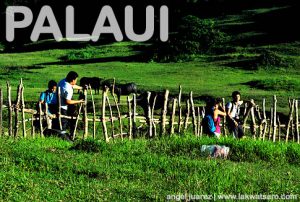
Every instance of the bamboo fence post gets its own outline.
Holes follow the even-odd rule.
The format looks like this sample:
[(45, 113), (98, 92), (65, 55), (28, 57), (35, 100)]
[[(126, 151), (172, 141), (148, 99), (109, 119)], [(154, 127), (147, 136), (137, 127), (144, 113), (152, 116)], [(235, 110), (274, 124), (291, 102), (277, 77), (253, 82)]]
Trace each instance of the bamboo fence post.
[(252, 130), (251, 131), (254, 139), (256, 139), (256, 125), (255, 116), (254, 107), (251, 107), (251, 116), (252, 122), (251, 126)]
[(195, 135), (197, 135), (197, 123), (196, 118), (194, 105), (193, 98), (193, 93), (191, 90), (190, 95), (190, 101), (192, 113), (193, 130)]
[(181, 103), (182, 91), (182, 87), (180, 84), (179, 89), (178, 104), (178, 133), (182, 132), (181, 131), (181, 127), (182, 123), (181, 125), (182, 113)]
[(153, 136), (156, 137), (157, 136), (156, 127), (156, 125), (154, 119), (154, 112), (157, 96), (156, 94), (153, 101), (152, 111), (152, 115), (151, 115), (153, 127), (153, 133), (154, 131)]
[(295, 122), (296, 127), (296, 131), (297, 141), (298, 145), (300, 143), (299, 130), (299, 122), (298, 107), (298, 100), (295, 100), (295, 111), (296, 117), (295, 118), (296, 124)]
[[(223, 133), (225, 137), (227, 137), (226, 122), (226, 115), (223, 119), (222, 123), (223, 125)], [(225, 98), (222, 98), (222, 101), (223, 109), (225, 109), (225, 113), (226, 113), (226, 109), (224, 108), (226, 108), (225, 103)]]
[[(135, 136), (137, 132), (136, 121), (136, 95), (134, 92), (133, 97), (133, 121), (134, 135)], [(154, 102), (153, 106), (153, 108), (155, 104)], [(155, 96), (155, 100), (156, 102), (156, 98)], [(155, 128), (155, 132), (156, 134), (156, 130)], [(154, 107), (153, 110), (151, 111), (154, 111)]]
[[(202, 116), (202, 121), (204, 119), (205, 115), (205, 108), (203, 105), (201, 114)], [(200, 130), (200, 135), (202, 138), (203, 132), (203, 126), (201, 123)]]
[(62, 88), (58, 87), (58, 106), (59, 104), (58, 109), (59, 107), (58, 112), (58, 118), (60, 130), (62, 130), (62, 126), (61, 115), (61, 89)]
[(34, 119), (35, 119), (33, 114), (32, 113), (31, 124), (31, 135), (34, 139), (35, 135), (35, 130)]
[[(132, 139), (132, 127), (133, 129), (132, 124), (132, 112), (131, 105), (131, 101), (129, 96), (127, 96), (128, 112), (128, 116), (129, 128), (128, 133), (129, 139)], [(150, 126), (152, 125), (151, 122), (151, 120), (149, 120), (150, 122)], [(148, 127), (150, 128), (149, 130), (152, 128)], [(150, 115), (151, 117), (151, 114)]]
[(110, 97), (106, 96), (106, 100), (109, 108), (110, 113), (110, 117), (111, 129), (111, 135), (113, 139), (115, 134), (114, 131), (114, 126), (113, 113), (109, 98)]
[(3, 119), (2, 116), (3, 118), (3, 95), (1, 87), (0, 89), (0, 136), (4, 135), (3, 134), (3, 121), (2, 123)]
[(170, 122), (171, 120), (170, 125), (170, 135), (173, 135), (174, 133), (174, 127), (175, 119), (176, 113), (175, 115), (176, 111), (177, 100), (176, 98), (173, 100), (172, 113), (170, 117)]
[(257, 116), (259, 120), (259, 139), (262, 139), (263, 131), (263, 126), (262, 126), (264, 122), (263, 121), (262, 117), (261, 116), (260, 110), (258, 105), (257, 104), (256, 109)]
[(41, 102), (39, 102), (39, 122), (40, 132), (40, 136), (43, 137), (43, 130), (42, 115), (42, 109)]
[(286, 132), (287, 130), (286, 135), (286, 142), (288, 142), (289, 135), (290, 125), (291, 125), (294, 111), (295, 100), (293, 99), (291, 104), (290, 107), (289, 118), (286, 128)]
[[(122, 120), (120, 111), (119, 106), (119, 102), (118, 104), (117, 99), (114, 93), (114, 91), (113, 89), (112, 93), (115, 105), (117, 109), (119, 123), (121, 138), (123, 141), (123, 131)], [(114, 89), (114, 87), (112, 88)]]
[(93, 139), (96, 139), (96, 114), (95, 103), (93, 95), (91, 86), (89, 84), (91, 98), (92, 100), (93, 115)]
[(276, 116), (277, 112), (277, 99), (275, 94), (273, 97), (273, 105), (274, 109), (273, 114), (274, 112), (273, 119), (274, 119), (273, 122), (273, 142), (277, 141), (276, 140), (276, 134), (277, 128), (276, 130), (277, 126), (277, 114)]
[(248, 103), (245, 103), (244, 113), (244, 117), (246, 117), (246, 115), (248, 111), (247, 112), (248, 107)]
[(102, 122), (104, 137), (106, 142), (109, 142), (109, 138), (108, 137), (106, 123), (105, 112), (106, 98), (108, 90), (109, 89), (105, 89), (105, 91), (103, 91), (102, 102)]
[(22, 87), (20, 83), (18, 86), (17, 94), (16, 103), (14, 108), (15, 112), (15, 124), (14, 137), (17, 137), (18, 136), (19, 126), (19, 113), (20, 105), (21, 93), (21, 89)]
[(197, 115), (198, 119), (198, 125), (197, 136), (200, 136), (200, 132), (201, 128), (200, 130), (201, 126), (200, 128), (201, 124), (201, 120), (200, 107), (197, 107), (197, 113), (198, 117)]
[(8, 120), (9, 128), (8, 132), (9, 136), (12, 136), (13, 134), (13, 109), (11, 95), (11, 87), (8, 81), (7, 83), (7, 93), (8, 109), (8, 114), (9, 118)]
[(51, 129), (51, 123), (48, 112), (48, 105), (49, 104), (45, 103), (45, 115), (47, 124), (47, 128), (50, 129)]
[(87, 91), (88, 90), (84, 89), (84, 96), (85, 100), (83, 101), (85, 101), (83, 106), (84, 108), (84, 132), (83, 137), (85, 140), (88, 136), (88, 120), (87, 105)]
[(22, 124), (23, 136), (25, 139), (27, 135), (26, 134), (26, 128), (25, 113), (25, 107), (24, 92), (24, 86), (22, 80), (21, 81), (21, 106), (22, 120)]
[(292, 137), (292, 141), (295, 142), (295, 132), (294, 128), (295, 130), (294, 117), (291, 122), (291, 131)]
[(263, 135), (263, 142), (265, 139), (265, 137), (268, 124), (267, 125), (268, 121), (267, 123), (266, 110), (265, 103), (266, 99), (264, 97), (263, 99), (262, 107), (263, 113), (263, 119), (265, 123), (264, 124), (263, 133), (262, 137)]
[(281, 133), (281, 125), (280, 127), (281, 124), (280, 119), (278, 114), (277, 118), (278, 128), (278, 140), (280, 143)]
[(79, 120), (79, 117), (82, 110), (83, 103), (80, 103), (80, 105), (77, 116), (75, 123), (75, 125), (73, 135), (73, 142), (75, 140), (77, 129), (78, 124)]
[(164, 135), (166, 132), (166, 117), (168, 105), (168, 102), (169, 90), (166, 90), (165, 92), (164, 99), (164, 103), (162, 111), (161, 124), (161, 132), (160, 130), (161, 135)]
[(251, 111), (252, 111), (253, 106), (249, 106), (249, 108), (247, 103), (245, 103), (245, 114), (244, 112), (245, 116), (244, 119), (243, 128), (244, 134), (245, 132), (245, 131), (247, 120)]
[(184, 128), (184, 132), (187, 130), (188, 126), (189, 117), (190, 111), (190, 101), (191, 100), (187, 99), (186, 104), (186, 112), (185, 117)]
[(151, 109), (150, 102), (151, 92), (147, 92), (147, 107), (148, 105), (147, 112), (147, 121), (149, 132), (149, 137), (152, 137), (152, 128), (151, 113)]
[(270, 111), (270, 115), (271, 115), (269, 128), (268, 135), (268, 140), (272, 139), (271, 138), (272, 133), (273, 119), (273, 115), (274, 115), (273, 111), (273, 107), (271, 107)]

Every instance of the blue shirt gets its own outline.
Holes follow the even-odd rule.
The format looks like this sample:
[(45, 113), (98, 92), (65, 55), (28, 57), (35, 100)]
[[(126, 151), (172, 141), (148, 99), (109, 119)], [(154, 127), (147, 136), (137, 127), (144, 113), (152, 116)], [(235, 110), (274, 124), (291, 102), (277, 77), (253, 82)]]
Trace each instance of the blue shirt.
[(49, 104), (47, 105), (52, 104), (57, 104), (57, 94), (49, 91), (48, 90), (46, 91), (41, 93), (40, 97), (40, 101), (45, 101), (43, 102)]

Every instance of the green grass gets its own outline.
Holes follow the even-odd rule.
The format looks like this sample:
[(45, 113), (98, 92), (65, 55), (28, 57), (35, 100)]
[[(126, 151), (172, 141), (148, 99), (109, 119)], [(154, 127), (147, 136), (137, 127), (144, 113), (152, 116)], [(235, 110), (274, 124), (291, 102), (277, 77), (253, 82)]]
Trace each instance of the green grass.
[(19, 201), (30, 200), (41, 201), (76, 201), (80, 200), (105, 201), (126, 201), (130, 200), (139, 201), (166, 200), (167, 195), (182, 194), (186, 193), (193, 194), (236, 194), (240, 193), (249, 194), (298, 194), (300, 190), (299, 182), (300, 176), (298, 170), (300, 164), (299, 160), (300, 154), (299, 145), (291, 144), (285, 144), (247, 140), (238, 141), (230, 139), (221, 139), (219, 143), (231, 147), (231, 152), (228, 160), (210, 159), (201, 156), (200, 149), (202, 144), (214, 144), (217, 140), (205, 138), (201, 139), (191, 136), (180, 137), (175, 136), (170, 138), (148, 140), (142, 139), (130, 141), (126, 140), (108, 144), (103, 142), (95, 143), (91, 141), (86, 142), (85, 148), (92, 147), (98, 147), (97, 152), (93, 150), (89, 152), (77, 146), (74, 151), (69, 143), (56, 139), (23, 139), (15, 141), (1, 138), (0, 161), (1, 166), (0, 183), (1, 192), (0, 199), (6, 201), (10, 200)]

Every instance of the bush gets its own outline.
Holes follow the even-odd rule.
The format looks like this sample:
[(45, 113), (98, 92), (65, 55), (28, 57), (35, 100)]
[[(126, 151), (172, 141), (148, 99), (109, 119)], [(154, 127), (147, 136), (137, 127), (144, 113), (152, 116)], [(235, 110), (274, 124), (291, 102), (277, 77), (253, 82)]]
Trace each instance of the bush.
[(74, 143), (74, 145), (69, 149), (72, 150), (77, 150), (81, 151), (97, 153), (103, 151), (105, 145), (98, 142), (92, 139), (87, 139), (85, 140), (80, 140)]
[(89, 46), (86, 48), (85, 48), (78, 50), (70, 52), (62, 59), (65, 59), (67, 61), (72, 61), (76, 60), (89, 59), (94, 58), (96, 55), (96, 50), (97, 52), (96, 48)]
[(200, 53), (207, 53), (211, 52), (215, 48), (221, 47), (219, 46), (228, 42), (229, 38), (226, 34), (222, 32), (215, 27), (215, 21), (206, 19), (201, 19), (195, 16), (190, 15), (183, 18), (180, 24), (176, 33), (170, 36), (168, 43), (160, 43), (156, 44), (156, 53), (153, 57), (154, 61), (164, 62), (175, 61), (175, 62), (182, 61), (187, 61), (194, 60), (196, 55)]
[(264, 50), (258, 57), (256, 63), (256, 65), (257, 67), (267, 69), (271, 67), (273, 68), (274, 67), (286, 66), (286, 61), (280, 56), (276, 53), (268, 50)]

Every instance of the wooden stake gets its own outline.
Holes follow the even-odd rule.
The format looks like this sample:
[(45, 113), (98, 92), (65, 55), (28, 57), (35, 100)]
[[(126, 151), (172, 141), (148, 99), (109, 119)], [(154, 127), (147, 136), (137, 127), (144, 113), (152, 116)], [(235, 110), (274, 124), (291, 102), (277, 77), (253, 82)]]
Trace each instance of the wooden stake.
[(35, 128), (34, 121), (35, 119), (33, 114), (32, 113), (31, 122), (31, 135), (34, 139), (35, 135)]
[(43, 137), (43, 125), (42, 122), (43, 124), (42, 120), (43, 122), (42, 115), (42, 107), (40, 101), (39, 104), (39, 120), (40, 132), (40, 136)]
[(96, 112), (94, 99), (91, 86), (89, 84), (91, 98), (92, 100), (93, 115), (93, 139), (96, 139)]
[(8, 120), (9, 128), (8, 132), (9, 130), (9, 136), (12, 136), (13, 134), (13, 109), (12, 105), (11, 92), (11, 87), (8, 81), (7, 83), (7, 91), (8, 107), (8, 114), (9, 118)]
[(164, 135), (166, 132), (166, 118), (167, 112), (168, 102), (169, 90), (166, 90), (164, 98), (164, 103), (162, 111), (161, 124), (161, 132), (160, 130), (161, 135)]
[(83, 139), (86, 139), (88, 136), (88, 120), (87, 105), (87, 91), (85, 88), (84, 93), (85, 101), (83, 106), (84, 108), (84, 132)]
[(76, 136), (77, 128), (79, 120), (79, 117), (82, 110), (83, 103), (81, 103), (79, 108), (76, 120), (74, 129), (73, 140), (74, 141)]
[(153, 136), (156, 137), (157, 136), (156, 129), (156, 125), (154, 121), (154, 112), (157, 96), (156, 94), (153, 101), (152, 111), (151, 120), (153, 127)]
[(17, 137), (18, 136), (19, 122), (19, 111), (20, 107), (21, 91), (21, 84), (19, 84), (18, 87), (16, 102), (15, 106), (14, 110), (15, 108), (15, 124), (14, 137)]
[[(132, 112), (131, 105), (131, 101), (129, 96), (127, 96), (128, 113), (128, 117), (129, 127), (128, 133), (129, 139), (132, 139), (132, 128), (133, 130), (132, 123)], [(151, 122), (150, 125), (152, 125)], [(150, 115), (151, 117), (151, 112)]]
[(197, 136), (200, 136), (201, 132), (200, 133), (201, 128), (200, 130), (201, 126), (201, 120), (200, 107), (197, 107), (198, 122), (198, 124)]
[(148, 108), (146, 109), (148, 109), (147, 114), (147, 121), (149, 132), (149, 137), (152, 137), (152, 128), (151, 113), (151, 109), (150, 102), (151, 92), (147, 92), (147, 104)]
[(251, 126), (251, 130), (253, 138), (256, 139), (256, 125), (255, 116), (254, 107), (251, 107), (251, 118), (252, 122)]
[[(201, 114), (203, 116), (201, 117), (202, 119), (203, 120), (205, 116), (205, 108), (203, 105), (202, 110)], [(202, 138), (203, 132), (203, 126), (201, 123), (200, 130), (200, 135)]]
[(182, 132), (181, 131), (181, 124), (182, 126), (181, 122), (182, 116), (181, 99), (182, 93), (182, 88), (180, 84), (179, 89), (178, 104), (178, 117), (179, 115), (178, 120), (178, 133)]
[(62, 130), (62, 126), (61, 115), (61, 89), (62, 88), (58, 87), (58, 103), (59, 107), (58, 112), (58, 118), (60, 130)]
[(274, 109), (273, 114), (274, 112), (273, 117), (274, 120), (273, 121), (273, 142), (277, 141), (276, 140), (277, 123), (277, 102), (276, 95), (274, 95), (273, 98), (273, 107)]
[(193, 93), (191, 90), (190, 95), (190, 101), (192, 113), (193, 130), (195, 135), (197, 135), (197, 122), (196, 118), (194, 105), (193, 98)]
[(190, 111), (190, 101), (189, 98), (186, 102), (186, 112), (185, 117), (184, 128), (184, 132), (187, 130), (188, 126), (189, 117)]
[[(223, 133), (226, 138), (227, 136), (226, 121), (226, 116), (224, 116), (223, 119), (222, 123), (223, 127)], [(225, 108), (225, 113), (226, 113), (225, 98), (222, 98), (222, 103), (224, 110)]]
[(21, 110), (22, 116), (22, 126), (23, 132), (23, 136), (25, 139), (27, 135), (26, 134), (26, 128), (25, 113), (25, 107), (24, 92), (24, 86), (21, 78), (21, 108), (22, 112)]
[[(136, 95), (134, 92), (133, 97), (133, 121), (134, 135), (136, 135), (137, 131), (136, 115)], [(152, 113), (154, 110), (155, 102), (156, 100), (156, 96), (153, 104), (153, 108)], [(155, 136), (156, 134), (156, 126), (154, 126), (155, 128)]]
[(272, 133), (273, 119), (273, 114), (274, 116), (273, 110), (273, 106), (270, 111), (271, 115), (269, 129), (268, 134), (269, 132), (268, 137), (268, 139), (271, 140), (271, 136), (272, 134), (271, 131)]
[(110, 115), (111, 129), (111, 135), (114, 140), (114, 133), (115, 135), (114, 130), (114, 126), (113, 113), (112, 108), (110, 103), (109, 98), (110, 97), (106, 96), (106, 100), (109, 107)]
[(281, 124), (280, 119), (278, 114), (277, 118), (278, 128), (278, 140), (280, 143), (281, 135), (281, 125), (280, 127)]
[(47, 124), (47, 128), (50, 129), (51, 129), (51, 121), (49, 117), (48, 110), (48, 105), (49, 104), (45, 103), (45, 115)]
[(123, 141), (123, 131), (122, 120), (120, 111), (119, 106), (119, 102), (118, 104), (117, 99), (114, 93), (114, 90), (112, 94), (113, 96), (114, 102), (117, 109), (119, 123), (121, 138)]
[(172, 113), (170, 117), (170, 122), (171, 120), (170, 125), (170, 135), (173, 135), (174, 133), (174, 126), (176, 111), (177, 100), (176, 98), (173, 100)]
[(104, 92), (103, 90), (102, 103), (102, 122), (104, 137), (106, 142), (109, 142), (109, 138), (107, 132), (106, 122), (105, 113), (106, 98), (108, 90), (107, 88)]
[(292, 122), (294, 110), (295, 100), (293, 99), (291, 104), (290, 107), (289, 118), (286, 128), (286, 132), (287, 130), (286, 135), (286, 142), (288, 142), (290, 127)]
[(295, 120), (296, 124), (295, 122), (296, 129), (297, 143), (299, 144), (300, 143), (299, 130), (299, 121), (298, 106), (298, 100), (295, 100), (295, 113), (296, 115)]
[(268, 123), (267, 125), (268, 121), (267, 123), (266, 112), (265, 101), (266, 101), (264, 97), (263, 99), (263, 105), (262, 103), (263, 109), (262, 107), (263, 113), (263, 120), (265, 123), (264, 124), (263, 133), (262, 137), (263, 135), (263, 142), (265, 139), (265, 137), (267, 129)]

